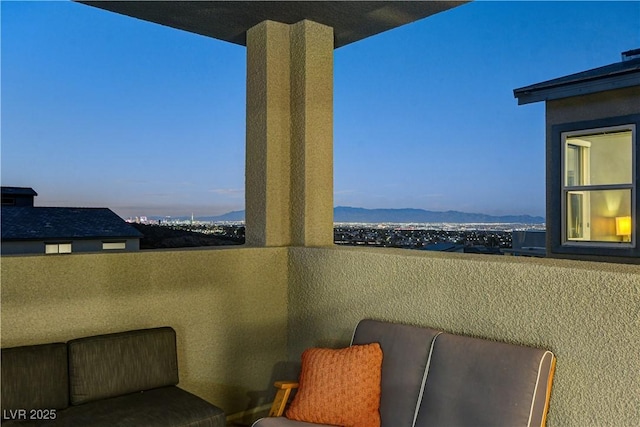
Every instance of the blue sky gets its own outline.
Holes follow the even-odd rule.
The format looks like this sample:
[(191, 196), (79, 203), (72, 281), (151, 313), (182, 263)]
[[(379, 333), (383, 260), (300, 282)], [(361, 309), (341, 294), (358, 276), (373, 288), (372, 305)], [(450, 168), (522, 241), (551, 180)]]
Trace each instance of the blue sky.
[[(41, 206), (108, 206), (123, 217), (139, 215), (213, 215), (244, 208), (244, 169), (246, 48), (69, 2), (1, 2), (2, 185), (33, 187), (39, 194), (35, 202)], [(488, 213), (544, 215), (544, 103), (517, 106), (512, 89), (620, 61), (620, 52), (640, 47), (640, 2), (485, 2), (481, 0), (337, 49), (334, 58), (334, 95), (335, 205), (381, 208), (403, 207)]]

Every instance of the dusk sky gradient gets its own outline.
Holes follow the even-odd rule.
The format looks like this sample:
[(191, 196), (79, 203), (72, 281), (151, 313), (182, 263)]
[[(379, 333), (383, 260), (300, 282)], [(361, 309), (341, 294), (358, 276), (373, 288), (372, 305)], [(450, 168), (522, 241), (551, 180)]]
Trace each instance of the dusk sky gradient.
[[(1, 2), (1, 110), (1, 185), (33, 187), (37, 191), (36, 206), (107, 206), (123, 217), (146, 215), (215, 215), (244, 208), (245, 117), (246, 48), (70, 2)], [(544, 102), (518, 107), (513, 89), (620, 61), (620, 52), (640, 47), (640, 2), (479, 2), (471, 3), (335, 50), (334, 60), (334, 205), (374, 208), (419, 208), (438, 211), (454, 210), (492, 214), (527, 214), (545, 216)]]

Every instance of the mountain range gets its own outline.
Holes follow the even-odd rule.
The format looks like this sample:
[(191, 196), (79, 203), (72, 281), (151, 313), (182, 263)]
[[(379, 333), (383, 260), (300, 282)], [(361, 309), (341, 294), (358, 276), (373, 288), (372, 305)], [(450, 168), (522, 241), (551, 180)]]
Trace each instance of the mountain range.
[[(469, 213), (451, 210), (447, 211), (433, 211), (409, 208), (399, 209), (371, 209), (339, 206), (334, 208), (334, 222), (355, 223), (512, 223), (541, 224), (545, 222), (544, 217), (525, 215), (507, 215), (497, 216), (478, 213)], [(245, 210), (240, 211), (234, 211), (218, 216), (198, 217), (197, 220), (204, 221), (243, 221), (245, 217)]]

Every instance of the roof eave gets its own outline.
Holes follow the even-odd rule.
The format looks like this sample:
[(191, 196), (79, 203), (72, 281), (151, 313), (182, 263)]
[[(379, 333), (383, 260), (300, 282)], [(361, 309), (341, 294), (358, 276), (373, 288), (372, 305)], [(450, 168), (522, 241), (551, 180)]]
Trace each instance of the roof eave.
[(634, 71), (626, 74), (611, 76), (595, 79), (554, 85), (550, 84), (546, 86), (530, 87), (519, 88), (514, 90), (514, 97), (518, 99), (518, 105), (522, 105), (542, 101), (547, 101), (560, 99), (619, 89), (636, 86), (640, 86), (640, 72), (633, 70)]

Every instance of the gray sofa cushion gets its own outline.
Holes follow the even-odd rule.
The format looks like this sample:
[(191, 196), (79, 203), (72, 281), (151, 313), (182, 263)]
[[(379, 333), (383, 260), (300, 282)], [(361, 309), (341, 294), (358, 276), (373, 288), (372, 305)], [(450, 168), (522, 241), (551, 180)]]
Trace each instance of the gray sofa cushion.
[(68, 343), (70, 387), (70, 402), (75, 405), (124, 394), (178, 384), (178, 372), (175, 331), (169, 327), (157, 328), (94, 336), (73, 340)]
[(144, 392), (140, 392), (69, 407), (65, 410), (57, 411), (55, 420), (49, 421), (28, 420), (24, 421), (18, 420), (1, 423), (3, 426), (36, 427), (40, 426), (55, 427), (140, 427), (144, 426), (163, 427), (226, 427), (226, 418), (222, 410), (187, 392), (174, 386), (170, 386)]
[(365, 319), (358, 324), (354, 333), (352, 344), (362, 344), (376, 342), (380, 343), (383, 353), (380, 412), (381, 416), (381, 427), (412, 427), (416, 418), (421, 387), (424, 380), (432, 341), (440, 332), (432, 329)]
[(68, 376), (67, 349), (66, 344), (62, 343), (47, 344), (9, 348), (2, 349), (1, 374), (1, 403), (4, 415), (10, 416), (9, 410), (23, 409), (28, 411), (34, 409), (61, 409), (68, 406), (68, 395), (69, 391)]
[(553, 353), (544, 350), (449, 334), (441, 334), (436, 338), (431, 358), (429, 370), (417, 421), (416, 427), (447, 426), (451, 427), (462, 426), (478, 427), (483, 426), (540, 426), (544, 417), (547, 388), (550, 384), (549, 376), (553, 368)]
[(55, 426), (72, 427), (80, 426), (103, 427), (139, 427), (143, 426), (166, 427), (224, 427), (226, 423), (226, 418), (223, 411), (194, 395), (174, 386), (170, 386), (147, 391), (111, 398), (71, 407), (60, 413)]

